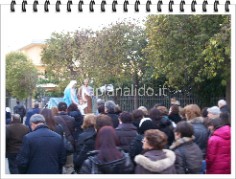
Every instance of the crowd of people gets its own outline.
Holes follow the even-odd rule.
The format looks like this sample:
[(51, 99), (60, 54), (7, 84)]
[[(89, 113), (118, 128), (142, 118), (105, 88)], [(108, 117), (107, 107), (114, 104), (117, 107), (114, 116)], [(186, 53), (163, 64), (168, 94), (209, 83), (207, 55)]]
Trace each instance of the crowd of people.
[[(169, 109), (165, 106), (157, 104), (148, 110), (144, 105), (132, 111), (122, 111), (114, 101), (109, 101), (97, 100), (97, 114), (92, 113), (82, 114), (77, 104), (72, 101), (68, 106), (66, 102), (60, 102), (57, 107), (40, 109), (36, 102), (33, 109), (26, 113), (26, 119), (24, 125), (22, 122), (22, 116), (16, 113), (12, 114), (6, 126), (6, 156), (9, 162), (9, 169), (11, 174), (231, 174), (231, 141), (230, 112), (225, 100), (219, 100), (216, 106), (201, 109), (197, 104), (191, 104), (181, 107), (179, 101), (173, 99)], [(73, 145), (73, 150), (68, 150), (68, 144)]]

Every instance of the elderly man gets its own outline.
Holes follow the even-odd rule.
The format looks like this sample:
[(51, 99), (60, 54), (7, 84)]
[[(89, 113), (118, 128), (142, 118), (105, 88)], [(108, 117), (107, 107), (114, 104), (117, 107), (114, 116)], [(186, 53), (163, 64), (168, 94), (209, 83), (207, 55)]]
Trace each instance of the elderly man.
[(45, 118), (40, 114), (34, 114), (30, 119), (31, 130), (33, 131), (24, 136), (23, 141), (22, 147), (17, 157), (17, 161), (19, 173), (24, 174), (58, 174), (62, 173), (62, 167), (65, 163), (66, 159), (66, 155), (63, 143), (62, 137), (58, 134), (50, 130), (45, 124)]

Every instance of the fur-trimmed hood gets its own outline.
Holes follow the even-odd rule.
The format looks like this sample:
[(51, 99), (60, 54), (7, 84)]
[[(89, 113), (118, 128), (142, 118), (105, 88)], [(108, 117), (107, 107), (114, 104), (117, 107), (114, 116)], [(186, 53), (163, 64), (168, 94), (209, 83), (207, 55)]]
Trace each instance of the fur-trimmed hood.
[(185, 137), (178, 139), (174, 142), (173, 143), (169, 148), (172, 150), (182, 145), (183, 144), (190, 142), (191, 142), (196, 138), (193, 136), (191, 137)]
[(159, 173), (170, 167), (174, 165), (176, 157), (174, 152), (170, 150), (164, 149), (162, 150), (166, 156), (166, 158), (158, 160), (152, 160), (149, 158), (143, 155), (147, 154), (141, 155), (140, 154), (135, 157), (134, 161), (138, 164), (142, 166), (144, 168), (152, 172)]

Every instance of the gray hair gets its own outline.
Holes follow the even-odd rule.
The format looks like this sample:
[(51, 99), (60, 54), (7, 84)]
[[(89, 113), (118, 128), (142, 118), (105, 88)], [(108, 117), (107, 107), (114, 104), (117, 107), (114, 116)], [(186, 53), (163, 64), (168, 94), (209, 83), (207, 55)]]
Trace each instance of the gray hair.
[(105, 103), (105, 107), (108, 113), (114, 113), (115, 112), (116, 104), (115, 105), (114, 101), (106, 101)]
[(218, 101), (218, 106), (222, 106), (227, 105), (227, 102), (223, 99), (222, 99)]
[(105, 103), (105, 101), (101, 99), (97, 99), (97, 104), (98, 106), (106, 104)]
[(21, 116), (18, 114), (13, 114), (12, 116), (12, 120), (13, 122), (17, 122), (17, 123), (21, 122)]
[(45, 123), (45, 119), (43, 115), (39, 114), (35, 114), (31, 116), (30, 120), (30, 124), (35, 123), (36, 124), (41, 123)]

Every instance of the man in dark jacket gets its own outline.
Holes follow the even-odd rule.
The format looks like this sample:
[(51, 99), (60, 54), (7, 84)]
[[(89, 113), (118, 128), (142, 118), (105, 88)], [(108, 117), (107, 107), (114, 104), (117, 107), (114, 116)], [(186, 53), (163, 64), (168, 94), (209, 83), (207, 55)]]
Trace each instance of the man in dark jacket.
[(23, 137), (29, 132), (29, 128), (21, 123), (21, 118), (19, 114), (15, 114), (12, 116), (12, 120), (10, 124), (6, 126), (6, 156), (8, 159), (9, 165), (9, 169), (11, 174), (18, 174), (18, 170), (16, 162), (16, 157), (19, 151), (22, 144)]
[(19, 114), (21, 118), (21, 123), (23, 123), (23, 119), (26, 114), (26, 110), (24, 106), (22, 104), (21, 105), (19, 101), (15, 102), (18, 104), (15, 106), (14, 107), (14, 114)]
[(24, 174), (58, 174), (62, 173), (62, 167), (66, 161), (66, 155), (65, 150), (63, 145), (63, 141), (61, 136), (55, 132), (51, 131), (45, 124), (45, 118), (39, 114), (34, 114), (30, 119), (30, 123), (33, 131), (30, 133), (24, 136), (23, 141), (22, 147), (17, 157), (17, 161), (19, 173)]
[(30, 127), (30, 120), (31, 116), (33, 116), (35, 114), (39, 114), (40, 112), (39, 104), (37, 103), (35, 103), (34, 106), (35, 107), (31, 109), (27, 112), (26, 116), (25, 125), (29, 127), (30, 130), (32, 130)]
[[(60, 102), (58, 105), (58, 116), (60, 116), (62, 120), (57, 120), (56, 122), (62, 125), (67, 139), (75, 146), (75, 140), (73, 134), (74, 136), (75, 130), (75, 121), (74, 117), (69, 116), (67, 112), (67, 104), (64, 102)], [(73, 154), (68, 154), (67, 157), (65, 166), (63, 166), (63, 173), (65, 174), (69, 174), (74, 173), (73, 156)]]

